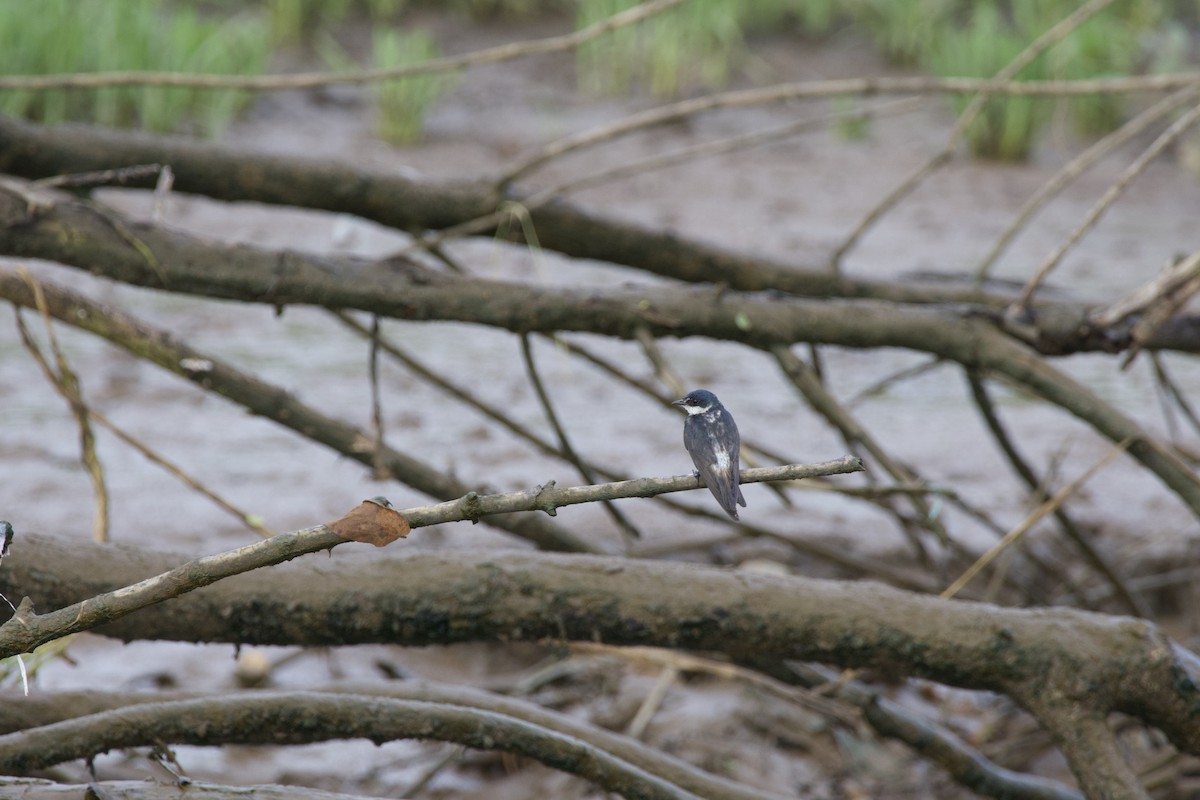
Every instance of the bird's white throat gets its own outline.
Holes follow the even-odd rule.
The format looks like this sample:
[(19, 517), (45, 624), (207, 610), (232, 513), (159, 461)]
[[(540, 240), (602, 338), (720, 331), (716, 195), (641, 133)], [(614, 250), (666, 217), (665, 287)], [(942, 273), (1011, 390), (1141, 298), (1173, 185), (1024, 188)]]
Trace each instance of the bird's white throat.
[(705, 413), (711, 410), (713, 406), (703, 406), (705, 407), (686, 405), (683, 407), (689, 416)]

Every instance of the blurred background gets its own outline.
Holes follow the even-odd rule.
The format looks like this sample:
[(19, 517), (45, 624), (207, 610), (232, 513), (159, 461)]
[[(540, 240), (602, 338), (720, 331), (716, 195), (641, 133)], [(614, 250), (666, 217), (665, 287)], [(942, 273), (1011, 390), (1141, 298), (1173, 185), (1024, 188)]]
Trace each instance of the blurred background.
[[(695, 0), (573, 50), (379, 83), (262, 92), (128, 86), (48, 91), (0, 90), (0, 113), (51, 125), (77, 122), (212, 139), (239, 151), (351, 162), (378, 172), (445, 181), (491, 179), (559, 137), (613, 123), (639, 111), (721, 90), (864, 76), (991, 76), (1080, 4), (1063, 0), (757, 0), (751, 3)], [(583, 188), (569, 198), (589, 211), (804, 268), (821, 268), (882, 198), (942, 148), (965, 99), (931, 96), (908, 107), (846, 96), (719, 110), (632, 134), (551, 162), (520, 184), (526, 190), (569, 182), (634, 160), (831, 115), (800, 133)], [(120, 0), (0, 0), (0, 75), (134, 70), (247, 75), (386, 68), (574, 31), (636, 4), (606, 0), (168, 2)], [(841, 263), (847, 275), (899, 281), (930, 272), (1023, 284), (1162, 127), (1132, 136), (1057, 196), (994, 260), (989, 253), (1024, 202), (1067, 163), (1160, 98), (1133, 94), (993, 99), (948, 164), (869, 230)], [(374, 480), (367, 469), (85, 334), (56, 326), (90, 403), (269, 530), (281, 532), (337, 518), (361, 499), (384, 493), (399, 509), (431, 502), (408, 486)], [(929, 512), (963, 548), (979, 552), (1024, 518), (1035, 502), (985, 428), (961, 370), (910, 350), (821, 348), (824, 384), (894, 458), (913, 468), (931, 490)], [(422, 676), (487, 685), (519, 680), (549, 657), (540, 647), (348, 648), (330, 652), (153, 643), (122, 644), (85, 634), (34, 662), (37, 690), (120, 686), (219, 689), (245, 681), (297, 688), (336, 679)], [(324, 310), (216, 301), (133, 288), (46, 263), (0, 259), (130, 312), (364, 430), (372, 426), (367, 343)], [(794, 743), (762, 720), (762, 702), (714, 680), (677, 690), (646, 736), (705, 761), (737, 753), (733, 774), (782, 791), (898, 797), (936, 780), (902, 748), (880, 741), (829, 741), (817, 724)], [(681, 515), (644, 499), (618, 503), (642, 535), (632, 554), (854, 578), (794, 544), (815, 540), (927, 574), (896, 518), (878, 505), (813, 484), (778, 495), (755, 484), (742, 519), (774, 534), (748, 537), (720, 521)], [(681, 417), (570, 351), (579, 345), (667, 393), (671, 388), (638, 343), (570, 334), (532, 342), (539, 369), (576, 450), (592, 462), (640, 477), (687, 473)], [(0, 513), (22, 532), (89, 538), (93, 499), (72, 414), (23, 349), (6, 308), (0, 310)], [(1053, 274), (1047, 296), (1109, 303), (1146, 282), (1177, 255), (1196, 250), (1200, 140), (1194, 130), (1153, 162)], [(1131, 459), (1118, 459), (1068, 504), (1080, 523), (1179, 639), (1195, 644), (1196, 520), (1177, 498)], [(388, 442), (482, 491), (584, 482), (567, 464), (545, 455), (402, 364), (384, 360), (380, 378)], [(737, 418), (743, 437), (797, 462), (832, 460), (848, 452), (843, 437), (800, 397), (769, 354), (724, 341), (661, 340), (661, 354), (687, 387), (712, 389)], [(272, 249), (385, 257), (412, 244), (411, 236), (353, 216), (127, 190), (102, 188), (94, 197), (119, 211), (213, 239)], [(111, 496), (112, 541), (198, 556), (255, 540), (259, 534), (100, 428), (96, 437)], [(1200, 1), (1113, 3), (1020, 71), (1018, 78), (1079, 79), (1195, 70)], [(396, 793), (444, 755), (436, 745), (339, 743), (272, 752), (180, 748), (193, 776), (291, 781), (333, 789)], [(554, 438), (511, 333), (467, 325), (382, 320), (382, 332), (414, 359), (548, 438)], [(1052, 363), (1185, 454), (1200, 452), (1196, 431), (1168, 397), (1162, 369), (1187, 396), (1200, 388), (1195, 358), (1169, 352), (1122, 370), (1113, 356), (1087, 353)], [(994, 385), (994, 400), (1013, 438), (1052, 489), (1080, 474), (1111, 447), (1087, 426), (1010, 385)], [(474, 275), (549, 287), (669, 284), (645, 272), (478, 237), (448, 241), (445, 252)], [(569, 791), (562, 775), (464, 759), (422, 790), (429, 796), (526, 796), (533, 791)], [(653, 672), (626, 666), (613, 683), (573, 698), (618, 728), (654, 684)], [(1103, 609), (1107, 595), (1051, 522), (1041, 522), (1025, 545), (1062, 570)], [(400, 546), (525, 548), (529, 545), (483, 524), (421, 529)], [(615, 553), (626, 548), (618, 526), (598, 505), (562, 509), (555, 522)], [(981, 698), (941, 690), (939, 712), (971, 727), (985, 714)], [(1042, 747), (1013, 765), (1062, 778), (1065, 767)], [(118, 753), (97, 761), (107, 775), (147, 775), (145, 763)], [(699, 491), (674, 497), (710, 511), (713, 499)], [(922, 707), (926, 689), (912, 684), (901, 696)], [(381, 557), (343, 546), (336, 560)], [(1063, 589), (1053, 601), (1082, 604)]]

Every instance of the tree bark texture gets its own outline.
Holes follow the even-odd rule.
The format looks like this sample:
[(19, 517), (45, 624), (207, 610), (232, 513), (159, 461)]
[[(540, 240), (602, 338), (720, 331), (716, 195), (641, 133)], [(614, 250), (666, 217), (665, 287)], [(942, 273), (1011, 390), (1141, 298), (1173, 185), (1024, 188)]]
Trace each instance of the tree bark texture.
[(247, 796), (259, 800), (368, 800), (362, 796), (331, 792), (294, 785), (281, 785), (227, 786), (192, 782), (184, 784), (149, 781), (97, 781), (85, 785), (55, 783), (51, 781), (0, 777), (0, 795), (25, 800), (74, 800), (98, 798), (105, 800), (246, 800)]
[[(171, 165), (177, 190), (229, 201), (252, 201), (352, 214), (412, 233), (449, 228), (492, 213), (502, 201), (521, 201), (523, 196), (512, 191), (500, 192), (489, 182), (433, 182), (388, 175), (337, 162), (242, 152), (180, 137), (160, 137), (74, 125), (48, 128), (0, 116), (0, 172), (31, 178), (151, 163)], [(676, 235), (606, 218), (562, 200), (533, 209), (530, 216), (538, 234), (538, 246), (570, 256), (624, 265), (685, 282), (715, 283), (744, 292), (766, 291), (813, 297), (869, 298), (904, 303), (974, 304), (997, 313), (1015, 299), (1012, 292), (987, 290), (959, 282), (878, 281), (835, 275), (826, 268), (784, 263), (731, 251)], [(1088, 306), (1080, 303), (1038, 303), (1033, 343), (1048, 354), (1120, 349), (1128, 342), (1123, 334), (1093, 328), (1087, 321)], [(1148, 346), (1200, 352), (1200, 316), (1178, 315), (1155, 332)], [(521, 241), (521, 226), (506, 226), (508, 237)]]
[[(980, 603), (946, 601), (865, 582), (853, 583), (751, 574), (686, 564), (535, 553), (412, 553), (399, 558), (354, 566), (304, 560), (288, 567), (241, 575), (134, 614), (97, 631), (119, 638), (262, 644), (333, 645), (373, 643), (420, 645), (475, 641), (578, 640), (720, 652), (740, 661), (765, 657), (817, 661), (848, 667), (875, 667), (965, 688), (1006, 693), (1042, 721), (1122, 711), (1161, 729), (1183, 751), (1200, 756), (1200, 659), (1179, 647), (1150, 622), (1065, 609), (1011, 609)], [(29, 596), (39, 608), (61, 607), (177, 566), (181, 559), (114, 545), (98, 546), (28, 535), (0, 573), (0, 591), (11, 597)]]
[[(302, 705), (312, 696), (372, 698), (467, 708), (517, 720), (544, 731), (585, 742), (635, 768), (660, 777), (686, 791), (711, 800), (778, 800), (778, 796), (708, 773), (680, 759), (646, 746), (644, 742), (611, 732), (529, 702), (463, 686), (416, 681), (403, 681), (390, 684), (349, 684), (306, 692), (291, 692), (252, 690), (222, 695), (226, 699), (268, 700), (270, 706), (279, 707), (288, 703)], [(107, 729), (119, 721), (110, 713), (137, 706), (165, 703), (174, 705), (187, 700), (201, 707), (203, 702), (223, 699), (211, 694), (179, 692), (123, 692), (101, 693), (88, 691), (57, 693), (52, 696), (22, 697), (10, 692), (0, 704), (0, 739), (12, 743), (9, 753), (35, 750), (36, 744), (3, 738), (5, 734), (101, 714), (105, 724), (72, 728), (77, 735), (90, 735), (94, 741), (104, 741)], [(271, 743), (277, 735), (262, 719), (251, 719), (246, 731), (263, 744)], [(156, 709), (150, 722), (171, 718), (172, 710)], [(1025, 778), (1030, 789), (1052, 789), (1055, 784), (1039, 784), (1023, 775), (1016, 778)], [(1070, 800), (1069, 796), (1046, 794), (1047, 800)]]

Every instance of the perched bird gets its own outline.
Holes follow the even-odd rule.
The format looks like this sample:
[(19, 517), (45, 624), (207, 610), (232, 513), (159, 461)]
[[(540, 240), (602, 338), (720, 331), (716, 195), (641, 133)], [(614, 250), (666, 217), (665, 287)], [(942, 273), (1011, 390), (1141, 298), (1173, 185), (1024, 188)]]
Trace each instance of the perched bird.
[(740, 489), (740, 468), (739, 463), (740, 437), (735, 421), (713, 393), (699, 388), (689, 393), (683, 398), (673, 402), (687, 412), (684, 428), (684, 445), (694, 464), (698, 475), (731, 518), (739, 520), (736, 505), (747, 506)]

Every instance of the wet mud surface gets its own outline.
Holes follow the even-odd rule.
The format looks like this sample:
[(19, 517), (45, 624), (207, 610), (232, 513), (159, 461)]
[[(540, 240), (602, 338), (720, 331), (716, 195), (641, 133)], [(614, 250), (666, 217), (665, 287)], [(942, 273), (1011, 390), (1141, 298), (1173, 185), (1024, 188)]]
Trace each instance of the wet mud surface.
[[(847, 140), (828, 130), (741, 152), (703, 159), (580, 192), (573, 200), (604, 214), (805, 266), (820, 265), (878, 199), (941, 146), (954, 119), (945, 105), (935, 100), (918, 112), (875, 122), (865, 140)], [(349, 160), (381, 171), (463, 179), (494, 174), (556, 136), (616, 120), (655, 101), (580, 97), (569, 56), (549, 56), (471, 70), (429, 117), (422, 146), (391, 148), (373, 138), (369, 104), (352, 88), (264, 96), (223, 140), (246, 150)], [(366, 469), (89, 337), (58, 326), (59, 335), (91, 402), (118, 424), (277, 532), (335, 519), (364, 498), (384, 493), (399, 509), (429, 500), (404, 486), (374, 482)], [(325, 412), (366, 428), (371, 423), (366, 346), (325, 311), (202, 300), (119, 286), (52, 264), (28, 264), (36, 272), (170, 330), (193, 346), (285, 388)], [(970, 273), (1023, 201), (1080, 148), (1052, 135), (1029, 165), (1000, 165), (955, 159), (873, 230), (845, 262), (850, 274), (889, 279), (917, 271)], [(0, 510), (19, 530), (83, 539), (90, 535), (92, 500), (71, 415), (19, 344), (10, 309), (0, 309)], [(983, 428), (961, 372), (945, 365), (859, 402), (853, 410), (889, 451), (1012, 527), (1028, 512), (1024, 490)], [(1055, 274), (1052, 282), (1075, 297), (1110, 301), (1150, 279), (1175, 254), (1194, 250), (1200, 180), (1167, 158), (1153, 164)], [(834, 792), (811, 760), (852, 758), (818, 750), (813, 736), (793, 748), (765, 746), (796, 719), (754, 727), (762, 701), (716, 681), (673, 690), (646, 738), (718, 771), (781, 791)], [(391, 444), (482, 489), (511, 490), (580, 478), (395, 365), (381, 371), (385, 426)], [(537, 341), (537, 363), (578, 452), (637, 476), (687, 473), (680, 419), (544, 341)], [(736, 417), (743, 435), (806, 462), (841, 457), (846, 446), (801, 402), (768, 356), (712, 341), (663, 341), (663, 351), (689, 383), (716, 391)], [(255, 534), (101, 430), (97, 437), (112, 496), (113, 539), (197, 556), (249, 542)], [(402, 742), (380, 748), (364, 743), (336, 743), (292, 750), (182, 748), (181, 761), (195, 777), (242, 782), (294, 780), (333, 789), (386, 792), (405, 785), (444, 752), (436, 746)], [(1171, 493), (1127, 459), (1091, 480), (1071, 508), (1118, 563), (1173, 561), (1193, 551), (1197, 522)], [(167, 202), (165, 221), (198, 235), (264, 247), (383, 256), (405, 246), (408, 237), (357, 218), (175, 196)], [(126, 646), (86, 635), (38, 676), (37, 690), (159, 686), (220, 690), (233, 682), (233, 647), (146, 643)], [(387, 321), (384, 333), (427, 365), (550, 437), (512, 334), (458, 324)], [(489, 685), (515, 677), (547, 655), (538, 648), (474, 646), (416, 651), (369, 646), (298, 655), (274, 673), (275, 686), (301, 688), (343, 679), (379, 680), (388, 672)], [(881, 557), (908, 559), (906, 542), (882, 513), (820, 492), (799, 493), (789, 509), (762, 486), (749, 486), (744, 519)], [(552, 164), (528, 185), (545, 185), (717, 136), (771, 127), (829, 109), (825, 103), (722, 112), (636, 135)], [(1110, 445), (1063, 412), (1006, 389), (997, 389), (1004, 421), (1034, 464), (1058, 463), (1061, 485), (1101, 457)], [(595, 286), (660, 281), (642, 273), (484, 241), (450, 244), (449, 254), (476, 274), (546, 285)], [(1074, 227), (1145, 140), (1079, 180), (1019, 237), (995, 273), (1022, 282)], [(755, 83), (877, 74), (887, 69), (863, 42), (820, 44), (781, 39), (754, 43)], [(1088, 355), (1054, 363), (1158, 434), (1166, 431), (1149, 366), (1143, 358), (1123, 373), (1112, 358)], [(492, 767), (446, 771), (430, 788), (429, 796), (504, 797), (564, 789), (568, 779), (537, 768), (502, 777)], [(825, 349), (825, 374), (835, 394), (843, 399), (927, 357), (905, 351), (856, 351)], [(723, 535), (723, 527), (673, 516), (642, 500), (621, 505), (654, 547)], [(499, 531), (465, 524), (417, 531), (404, 547), (525, 547)], [(650, 689), (656, 673), (629, 668), (589, 712), (618, 719)], [(924, 786), (898, 749), (878, 745), (862, 785)], [(555, 25), (446, 31), (448, 53), (556, 31)], [(605, 512), (589, 506), (561, 510), (557, 521), (619, 550), (621, 537)], [(572, 336), (642, 378), (653, 373), (636, 344)], [(110, 190), (101, 199), (135, 216), (152, 213), (144, 193)], [(1200, 389), (1200, 370), (1193, 358), (1165, 357), (1184, 390)], [(951, 515), (947, 524), (973, 547), (993, 540), (982, 525)], [(98, 762), (102, 774), (146, 775), (146, 763), (110, 756)], [(342, 547), (334, 558), (387, 558), (387, 552)], [(823, 564), (793, 563), (801, 574), (831, 575)], [(275, 660), (294, 651), (268, 648), (258, 655)], [(700, 491), (685, 502), (711, 503)]]

